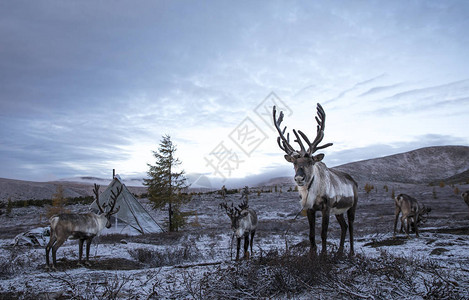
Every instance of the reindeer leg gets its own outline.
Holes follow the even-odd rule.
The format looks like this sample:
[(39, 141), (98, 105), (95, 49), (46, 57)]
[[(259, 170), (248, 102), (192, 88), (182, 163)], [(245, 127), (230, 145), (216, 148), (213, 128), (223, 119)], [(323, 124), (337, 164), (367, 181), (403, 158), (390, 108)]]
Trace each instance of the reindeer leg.
[(416, 237), (419, 237), (418, 224), (419, 212), (417, 211), (414, 218), (414, 222)]
[(395, 212), (394, 228), (393, 234), (394, 238), (396, 235), (397, 225), (400, 213), (400, 209), (396, 207)]
[(321, 254), (324, 255), (327, 253), (327, 234), (329, 222), (329, 209), (326, 207), (324, 207), (322, 213), (322, 224), (321, 233), (322, 245), (322, 249)]
[(341, 214), (339, 215), (335, 215), (338, 222), (339, 222), (341, 229), (341, 236), (340, 243), (338, 251), (338, 255), (342, 257), (344, 245), (347, 228), (348, 227), (345, 220), (344, 215), (345, 214)]
[(307, 214), (310, 230), (309, 236), (311, 247), (310, 252), (311, 250), (311, 254), (316, 255), (317, 248), (315, 240), (315, 228), (316, 214), (316, 210), (314, 209), (307, 209)]
[(89, 237), (88, 239), (87, 237), (86, 252), (86, 259), (85, 264), (89, 266), (90, 264), (89, 260), (89, 256), (90, 248), (93, 237)]
[(355, 217), (355, 213), (357, 200), (355, 200), (355, 203), (353, 207), (347, 211), (347, 215), (349, 228), (350, 246), (350, 251), (349, 255), (352, 256), (354, 255), (354, 238), (353, 234), (354, 226), (353, 227)]
[(251, 257), (253, 254), (253, 248), (252, 250), (253, 245), (253, 241), (255, 233), (255, 231), (254, 229), (251, 233), (250, 250), (251, 248)]
[(241, 238), (237, 238), (237, 248), (236, 261), (239, 260), (239, 252), (240, 248)]
[(244, 257), (245, 259), (249, 259), (249, 251), (248, 253), (249, 245), (249, 234), (247, 234), (244, 238)]
[(56, 241), (57, 240), (54, 234), (51, 231), (50, 239), (47, 245), (46, 246), (46, 263), (47, 267), (50, 267), (49, 254), (52, 247)]
[(52, 250), (53, 268), (55, 271), (56, 267), (56, 253), (59, 247), (64, 243), (66, 239), (58, 239), (54, 245), (53, 244)]
[(83, 251), (83, 247), (84, 239), (80, 238), (79, 241), (79, 258), (78, 265), (82, 265), (82, 259)]
[[(402, 226), (404, 227), (407, 238), (409, 237), (409, 218), (406, 216), (402, 216), (401, 219)], [(404, 223), (405, 221), (405, 225)]]

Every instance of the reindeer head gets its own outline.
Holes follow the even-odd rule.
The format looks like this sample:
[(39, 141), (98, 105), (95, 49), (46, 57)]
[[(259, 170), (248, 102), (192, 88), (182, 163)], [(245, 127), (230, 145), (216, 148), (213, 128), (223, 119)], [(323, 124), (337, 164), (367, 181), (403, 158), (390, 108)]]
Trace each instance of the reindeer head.
[(96, 199), (96, 203), (101, 215), (105, 216), (107, 220), (106, 227), (107, 228), (109, 229), (111, 227), (111, 223), (110, 219), (112, 215), (116, 214), (119, 210), (120, 206), (116, 209), (114, 209), (117, 199), (121, 193), (123, 189), (123, 187), (122, 186), (119, 190), (119, 186), (117, 189), (117, 193), (115, 193), (111, 189), (111, 197), (110, 206), (109, 210), (105, 211), (105, 210), (108, 205), (105, 203), (101, 206), (99, 202), (99, 190), (100, 186), (96, 184), (94, 184), (94, 189), (93, 191), (95, 195)]
[[(294, 141), (298, 143), (300, 147), (299, 151), (294, 149), (290, 144), (289, 137), (289, 133), (287, 133), (287, 137), (284, 136), (287, 127), (285, 126), (283, 130), (280, 129), (280, 126), (284, 116), (282, 110), (277, 120), (276, 113), (276, 106), (273, 107), (273, 118), (275, 126), (279, 134), (277, 141), (280, 148), (286, 153), (285, 158), (288, 162), (293, 163), (295, 171), (295, 176), (294, 178), (298, 186), (303, 186), (311, 182), (313, 175), (313, 166), (324, 158), (324, 154), (312, 155), (318, 150), (323, 149), (333, 145), (330, 143), (320, 146), (319, 143), (324, 139), (325, 117), (325, 113), (321, 105), (318, 102), (317, 107), (317, 115), (315, 118), (318, 124), (317, 127), (316, 137), (311, 143), (305, 134), (300, 130), (296, 131), (294, 128), (293, 132), (296, 138)], [(302, 139), (306, 142), (308, 149), (305, 148), (303, 144)]]
[(219, 207), (224, 208), (227, 214), (230, 218), (231, 220), (231, 227), (237, 237), (241, 237), (245, 235), (245, 230), (244, 226), (240, 226), (241, 223), (243, 219), (249, 215), (249, 211), (248, 210), (249, 206), (247, 200), (244, 200), (238, 207), (234, 207), (234, 203), (233, 202), (230, 208), (227, 204), (228, 203), (221, 203)]

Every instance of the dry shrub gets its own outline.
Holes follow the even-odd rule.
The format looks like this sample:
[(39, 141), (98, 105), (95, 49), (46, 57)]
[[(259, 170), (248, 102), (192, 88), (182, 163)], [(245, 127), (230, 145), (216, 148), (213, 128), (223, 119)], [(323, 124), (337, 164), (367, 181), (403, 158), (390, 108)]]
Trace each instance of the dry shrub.
[(366, 183), (364, 187), (365, 191), (367, 194), (372, 190), (374, 189), (374, 186), (370, 184)]
[(170, 250), (166, 249), (158, 250), (143, 248), (132, 249), (128, 251), (132, 258), (150, 267), (155, 268), (153, 267), (172, 266), (193, 261), (201, 257), (201, 253), (196, 247), (196, 246), (189, 243), (185, 243), (182, 247), (176, 247)]
[(460, 288), (457, 283), (458, 279), (452, 278), (453, 274), (448, 273), (440, 266), (435, 263), (420, 259), (405, 257), (395, 257), (383, 251), (379, 256), (370, 258), (360, 255), (350, 258), (337, 257), (332, 255), (328, 256), (311, 258), (305, 249), (299, 249), (295, 252), (286, 252), (275, 249), (261, 254), (261, 257), (250, 261), (244, 261), (231, 265), (221, 265), (212, 271), (205, 273), (200, 280), (195, 273), (187, 273), (184, 279), (188, 292), (194, 299), (228, 299), (251, 298), (293, 298), (301, 295), (307, 298), (322, 295), (326, 298), (355, 299), (361, 298), (368, 299), (393, 299), (416, 298), (430, 299), (449, 298), (459, 299), (469, 292)]

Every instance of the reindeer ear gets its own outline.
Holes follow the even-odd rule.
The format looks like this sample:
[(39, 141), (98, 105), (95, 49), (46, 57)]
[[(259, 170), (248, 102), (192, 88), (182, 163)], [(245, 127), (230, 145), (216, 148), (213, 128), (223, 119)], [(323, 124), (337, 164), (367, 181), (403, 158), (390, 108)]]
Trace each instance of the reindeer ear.
[(294, 158), (292, 156), (288, 155), (284, 155), (285, 160), (291, 163), (295, 162), (294, 161)]
[(321, 153), (312, 157), (313, 159), (313, 161), (318, 162), (323, 160), (321, 159), (323, 159), (325, 155)]

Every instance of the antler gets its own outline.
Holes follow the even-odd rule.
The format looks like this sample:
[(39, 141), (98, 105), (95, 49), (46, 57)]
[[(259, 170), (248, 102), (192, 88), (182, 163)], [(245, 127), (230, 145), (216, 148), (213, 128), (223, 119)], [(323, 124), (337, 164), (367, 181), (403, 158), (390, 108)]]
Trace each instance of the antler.
[(120, 209), (120, 205), (115, 211), (114, 208), (117, 201), (117, 199), (121, 193), (123, 189), (122, 185), (121, 188), (117, 187), (117, 195), (112, 189), (111, 191), (112, 195), (111, 196), (111, 200), (113, 201), (110, 201), (111, 205), (110, 209), (107, 214), (110, 216), (116, 214)]
[(328, 143), (324, 145), (320, 146), (317, 145), (322, 141), (324, 137), (325, 121), (326, 115), (323, 108), (322, 107), (318, 102), (317, 104), (317, 115), (319, 115), (315, 117), (317, 123), (318, 123), (317, 127), (317, 131), (315, 140), (311, 143), (307, 140), (306, 135), (304, 135), (300, 130), (300, 133), (305, 140), (309, 145), (308, 154), (310, 155), (314, 153), (316, 151), (333, 145), (332, 143)]
[(275, 126), (279, 134), (279, 137), (277, 138), (277, 142), (280, 148), (289, 155), (291, 156), (295, 151), (289, 142), (289, 135), (287, 132), (287, 138), (285, 138), (284, 134), (286, 130), (286, 125), (283, 130), (283, 132), (280, 128), (280, 125), (283, 120), (284, 115), (282, 110), (280, 113), (278, 120), (276, 117), (276, 106), (273, 106), (273, 118)]
[[(321, 105), (317, 102), (317, 116), (315, 117), (317, 124), (318, 122), (316, 136), (313, 142), (310, 142), (306, 135), (300, 130), (297, 131), (293, 128), (293, 132), (296, 138), (295, 141), (300, 145), (300, 151), (296, 151), (289, 143), (289, 133), (286, 139), (284, 135), (286, 130), (286, 125), (282, 132), (280, 125), (283, 120), (284, 115), (281, 110), (278, 120), (276, 117), (276, 106), (273, 107), (273, 117), (275, 126), (279, 134), (277, 141), (280, 148), (284, 151), (290, 156), (297, 152), (301, 156), (310, 156), (316, 151), (333, 145), (332, 143), (328, 143), (321, 146), (318, 146), (324, 137), (325, 119), (325, 114), (324, 110)], [(308, 146), (308, 150), (306, 150), (301, 140), (301, 138), (306, 142)]]
[(99, 185), (95, 183), (94, 186), (94, 187), (93, 191), (95, 195), (96, 201), (97, 206), (100, 212), (100, 213), (104, 213), (104, 209), (103, 208), (99, 203), (99, 193), (100, 185)]
[(238, 206), (240, 210), (243, 210), (249, 208), (248, 201), (247, 199), (244, 199), (242, 203)]
[(234, 204), (232, 203), (231, 207), (228, 207), (227, 203), (225, 201), (224, 203), (220, 203), (220, 208), (224, 208), (227, 214), (230, 218), (232, 218), (234, 217), (236, 213), (235, 210), (237, 208), (234, 208)]

